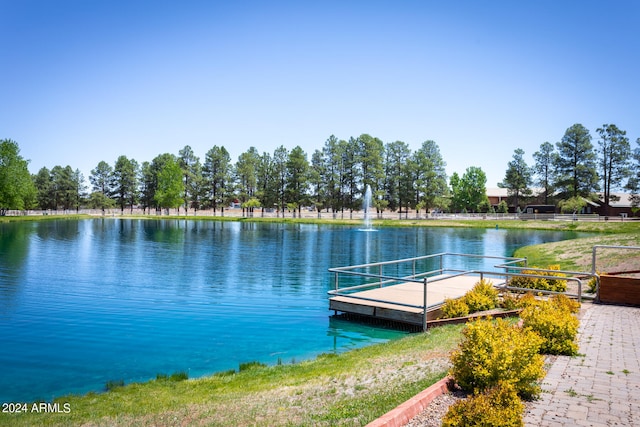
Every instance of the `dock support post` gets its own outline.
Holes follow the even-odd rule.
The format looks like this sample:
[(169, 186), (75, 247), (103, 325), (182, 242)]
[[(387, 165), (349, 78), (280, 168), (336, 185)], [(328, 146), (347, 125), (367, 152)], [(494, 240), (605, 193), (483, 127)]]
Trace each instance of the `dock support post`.
[(423, 332), (427, 332), (427, 285), (428, 279), (425, 277), (423, 280), (423, 328)]

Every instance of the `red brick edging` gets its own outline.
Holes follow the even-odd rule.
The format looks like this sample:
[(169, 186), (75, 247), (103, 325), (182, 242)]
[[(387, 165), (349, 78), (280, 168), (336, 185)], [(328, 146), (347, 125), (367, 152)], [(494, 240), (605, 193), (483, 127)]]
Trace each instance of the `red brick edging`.
[(421, 412), (437, 397), (449, 391), (448, 386), (453, 377), (447, 376), (410, 399), (367, 425), (366, 427), (401, 427), (408, 423), (411, 419)]

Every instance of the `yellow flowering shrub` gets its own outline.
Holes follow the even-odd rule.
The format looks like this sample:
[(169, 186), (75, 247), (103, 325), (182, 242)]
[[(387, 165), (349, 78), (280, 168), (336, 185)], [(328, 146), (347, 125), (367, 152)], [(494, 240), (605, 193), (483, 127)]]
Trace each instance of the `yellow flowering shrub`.
[(480, 319), (469, 323), (463, 331), (463, 339), (451, 357), (452, 367), (450, 373), (463, 389), (475, 393), (481, 392), (496, 385), (501, 381), (511, 384), (519, 395), (526, 398), (536, 397), (540, 391), (538, 381), (544, 378), (543, 359), (539, 352), (543, 339), (529, 328), (522, 329), (503, 320)]
[[(595, 276), (591, 276), (587, 282), (587, 288), (586, 292), (592, 294), (596, 293), (598, 289), (598, 280)], [(598, 271), (595, 273), (599, 275), (598, 276), (606, 275), (606, 273)]]
[(510, 293), (506, 293), (502, 295), (501, 303), (500, 301), (499, 306), (507, 310), (514, 310), (520, 307), (519, 302), (520, 304), (520, 298), (519, 298), (514, 294)]
[(484, 427), (491, 426), (514, 427), (520, 427), (524, 425), (523, 420), (524, 406), (511, 383), (500, 382), (496, 385), (485, 392), (457, 402), (451, 406), (442, 421), (442, 427), (465, 427), (480, 426)]
[(469, 307), (462, 298), (452, 299), (445, 299), (442, 309), (442, 318), (450, 318), (465, 317), (469, 315)]
[(471, 290), (465, 294), (464, 299), (471, 313), (481, 311), (490, 310), (496, 307), (498, 303), (498, 291), (493, 286), (492, 282), (482, 279), (477, 282)]
[[(547, 279), (550, 290), (557, 292), (565, 292), (567, 289), (567, 280), (561, 279)], [(558, 277), (563, 278), (561, 277), (566, 277), (566, 274), (558, 272), (546, 272), (548, 273), (543, 273), (544, 275)], [(560, 265), (550, 265), (546, 268), (549, 270), (560, 270)]]
[(548, 302), (535, 305), (530, 305), (521, 312), (520, 316), (523, 321), (523, 327), (533, 331), (543, 338), (543, 342), (540, 348), (541, 353), (548, 354), (575, 355), (578, 349), (576, 340), (579, 323), (577, 317), (573, 314), (572, 310), (576, 310), (574, 302), (563, 296), (554, 296)]
[[(567, 281), (563, 279), (548, 279), (540, 277), (526, 277), (514, 276), (509, 279), (509, 286), (530, 289), (535, 289), (559, 292), (565, 292), (567, 288)], [(522, 270), (521, 273), (525, 274), (541, 276), (566, 277), (565, 273), (543, 272), (535, 270)], [(560, 265), (551, 265), (546, 268), (549, 270), (560, 270)], [(531, 268), (539, 268), (535, 266)]]
[(577, 301), (570, 298), (563, 294), (553, 295), (549, 300), (549, 303), (555, 307), (561, 309), (565, 309), (574, 314), (578, 313), (580, 309), (580, 303)]
[(543, 302), (539, 300), (534, 296), (534, 294), (530, 292), (527, 292), (527, 293), (519, 297), (517, 304), (518, 308), (525, 308), (529, 306), (536, 305), (537, 305)]
[(471, 313), (493, 309), (498, 305), (499, 299), (499, 295), (498, 291), (491, 282), (481, 278), (474, 286), (474, 287), (461, 298), (457, 299), (445, 299), (442, 309), (442, 318), (450, 318), (463, 317), (467, 316)]

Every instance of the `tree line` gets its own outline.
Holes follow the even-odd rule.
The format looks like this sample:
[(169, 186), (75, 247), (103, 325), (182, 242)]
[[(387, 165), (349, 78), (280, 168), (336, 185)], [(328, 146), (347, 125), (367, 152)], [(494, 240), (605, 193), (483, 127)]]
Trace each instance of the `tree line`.
[[(67, 166), (42, 167), (36, 174), (30, 175), (27, 168), (28, 162), (20, 156), (18, 143), (8, 139), (0, 141), (0, 215), (10, 209), (77, 210), (81, 208), (131, 210), (140, 208), (147, 212), (212, 210), (221, 212), (235, 202), (250, 216), (257, 209), (275, 209), (283, 215), (285, 211), (299, 212), (304, 206), (336, 213), (361, 209), (366, 186), (372, 189), (374, 206), (380, 212), (387, 209), (395, 211), (507, 212), (507, 203), (491, 207), (486, 194), (486, 173), (478, 166), (469, 166), (461, 176), (456, 171), (448, 178), (445, 172), (446, 164), (435, 141), (427, 140), (414, 152), (402, 141), (386, 142), (366, 134), (344, 140), (332, 135), (309, 157), (299, 145), (290, 150), (281, 145), (270, 154), (251, 147), (233, 163), (227, 150), (222, 146), (213, 145), (201, 160), (188, 144), (176, 154), (162, 153), (150, 161), (139, 162), (122, 155), (112, 164), (101, 160), (91, 172), (88, 186), (80, 170)], [(612, 198), (612, 190), (623, 188), (631, 192), (637, 206), (640, 192), (640, 137), (637, 141), (638, 148), (632, 150), (625, 132), (612, 125), (604, 125), (596, 130), (599, 136), (597, 150), (588, 130), (579, 123), (567, 129), (561, 140), (555, 144), (544, 142), (533, 156), (535, 164), (529, 167), (524, 160), (524, 150), (516, 149), (499, 186), (507, 189), (513, 210), (533, 201), (546, 204), (571, 204), (572, 200), (597, 197), (595, 193), (602, 189), (606, 206)], [(542, 190), (534, 194), (533, 185)]]
[(514, 150), (513, 160), (509, 162), (504, 179), (498, 186), (508, 189), (508, 193), (513, 199), (514, 206), (520, 206), (523, 199), (525, 203), (533, 196), (532, 186), (536, 185), (540, 191), (535, 195), (538, 202), (557, 205), (569, 211), (577, 211), (589, 200), (602, 202), (607, 215), (609, 211), (611, 202), (616, 199), (615, 190), (624, 190), (630, 193), (632, 205), (635, 211), (640, 204), (640, 137), (636, 141), (636, 149), (632, 148), (625, 131), (620, 129), (614, 124), (605, 124), (595, 130), (599, 138), (595, 147), (589, 130), (580, 124), (575, 124), (567, 129), (561, 140), (554, 145), (545, 141), (533, 155), (535, 163), (531, 168), (523, 159), (524, 151), (520, 149)]

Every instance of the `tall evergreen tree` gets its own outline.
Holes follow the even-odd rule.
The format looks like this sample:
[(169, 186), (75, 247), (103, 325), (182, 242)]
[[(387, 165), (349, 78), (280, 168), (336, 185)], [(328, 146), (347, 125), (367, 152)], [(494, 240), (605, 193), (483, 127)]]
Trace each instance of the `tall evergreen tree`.
[(412, 156), (411, 161), (414, 177), (415, 205), (417, 211), (419, 207), (427, 212), (436, 206), (437, 200), (445, 196), (447, 192), (447, 178), (445, 169), (446, 165), (442, 157), (438, 146), (434, 140), (426, 140), (422, 145)]
[(344, 169), (343, 165), (344, 155), (343, 157), (344, 144), (339, 141), (333, 134), (327, 140), (323, 148), (323, 156), (326, 163), (324, 169), (325, 175), (325, 179), (328, 207), (330, 207), (335, 217), (336, 213), (342, 209), (344, 205), (343, 194)]
[(637, 147), (632, 151), (631, 169), (630, 170), (631, 172), (629, 178), (625, 187), (631, 194), (631, 203), (634, 214), (640, 207), (640, 138), (637, 138), (636, 143)]
[(72, 174), (72, 179), (74, 184), (75, 192), (75, 197), (74, 206), (79, 213), (80, 208), (86, 200), (87, 196), (86, 189), (87, 191), (87, 185), (86, 187), (84, 176), (78, 168)]
[(368, 185), (372, 190), (373, 202), (379, 214), (384, 204), (389, 202), (384, 199), (384, 185), (385, 173), (384, 166), (385, 150), (383, 141), (367, 134), (363, 134), (358, 138), (359, 146), (359, 152), (360, 166), (362, 177), (361, 189), (363, 196)]
[(403, 206), (408, 210), (409, 203), (413, 200), (413, 186), (411, 170), (408, 164), (411, 155), (411, 151), (409, 147), (405, 142), (399, 141), (389, 143), (385, 146), (386, 162), (385, 166), (386, 172), (386, 178), (385, 187), (389, 200), (389, 209), (402, 211)]
[(115, 163), (112, 174), (113, 180), (113, 193), (115, 194), (117, 203), (120, 206), (121, 212), (124, 212), (125, 206), (129, 206), (131, 214), (133, 211), (133, 206), (138, 202), (138, 192), (139, 184), (138, 180), (139, 174), (139, 164), (133, 159), (129, 159), (123, 155), (118, 157)]
[(66, 211), (77, 207), (77, 197), (78, 187), (77, 182), (74, 176), (74, 170), (68, 165), (64, 168), (58, 165), (53, 167), (51, 171), (54, 205), (56, 210), (61, 207)]
[(284, 218), (287, 205), (286, 197), (287, 175), (287, 160), (289, 155), (288, 151), (283, 145), (274, 150), (274, 153), (272, 159), (272, 163), (274, 178), (272, 182), (275, 185), (274, 192), (276, 196), (277, 206)]
[(149, 214), (151, 209), (155, 204), (154, 200), (156, 187), (155, 178), (151, 164), (145, 160), (141, 165), (139, 171), (139, 185), (140, 203), (145, 213), (149, 210)]
[(286, 173), (287, 177), (286, 184), (286, 198), (288, 203), (291, 203), (297, 207), (299, 216), (301, 215), (301, 211), (302, 205), (307, 204), (309, 200), (308, 190), (309, 170), (309, 165), (306, 154), (301, 147), (297, 146), (289, 153), (286, 165)]
[(554, 167), (556, 155), (554, 145), (549, 142), (544, 142), (540, 147), (539, 151), (535, 152), (533, 156), (535, 163), (533, 168), (537, 178), (534, 182), (543, 189), (544, 199), (544, 203), (545, 205), (549, 204), (550, 198), (554, 192), (552, 184), (555, 180)]
[(506, 172), (505, 177), (502, 182), (497, 185), (501, 188), (506, 188), (508, 196), (513, 199), (513, 204), (517, 210), (520, 206), (520, 197), (529, 197), (532, 193), (530, 186), (532, 183), (532, 171), (524, 159), (524, 150), (519, 148), (514, 151), (513, 160), (509, 162)]
[(369, 185), (374, 193), (383, 187), (384, 173), (384, 143), (378, 138), (374, 138), (367, 134), (363, 134), (358, 138), (359, 148), (359, 154), (360, 168), (362, 176), (362, 192), (366, 191), (366, 186)]
[(199, 189), (198, 181), (202, 181), (198, 175), (201, 171), (200, 159), (195, 154), (190, 146), (187, 145), (179, 151), (178, 163), (182, 171), (182, 175), (184, 191), (183, 197), (185, 214), (188, 214), (188, 209), (199, 196), (197, 193)]
[(277, 179), (274, 174), (274, 163), (271, 154), (267, 152), (263, 152), (259, 159), (257, 167), (257, 196), (261, 202), (262, 208), (262, 216), (264, 216), (264, 208), (271, 209), (277, 205), (278, 201), (278, 196), (276, 192), (276, 186), (273, 182)]
[(360, 164), (360, 148), (359, 143), (355, 138), (351, 137), (348, 141), (341, 141), (343, 148), (342, 152), (343, 178), (343, 193), (345, 196), (345, 206), (351, 213), (355, 210), (359, 210), (362, 206), (362, 199), (359, 197), (365, 193), (360, 189), (362, 185)]
[(597, 129), (599, 135), (598, 146), (599, 161), (603, 186), (603, 192), (605, 215), (609, 215), (610, 209), (610, 202), (612, 198), (611, 190), (616, 189), (621, 187), (624, 179), (628, 178), (630, 174), (629, 163), (630, 165), (631, 148), (625, 131), (621, 130), (614, 124), (604, 124), (602, 127)]
[(260, 155), (255, 147), (251, 147), (245, 152), (240, 154), (234, 170), (238, 199), (242, 203), (243, 215), (245, 209), (244, 204), (249, 200), (257, 196), (257, 170), (260, 159)]
[(224, 216), (224, 207), (230, 193), (231, 181), (231, 173), (230, 156), (227, 150), (223, 147), (213, 146), (206, 154), (203, 166), (203, 173), (207, 194), (207, 198), (215, 213), (219, 206)]
[(37, 205), (40, 209), (45, 210), (54, 209), (53, 186), (51, 174), (48, 168), (42, 167), (33, 178), (36, 187), (37, 195)]
[(115, 202), (111, 199), (114, 191), (113, 169), (106, 161), (100, 161), (96, 167), (90, 173), (89, 180), (92, 185), (92, 192), (90, 202), (92, 208), (97, 209), (102, 209), (104, 215), (105, 209), (114, 206)]
[(555, 157), (555, 164), (556, 178), (555, 187), (561, 191), (562, 198), (566, 199), (577, 196), (588, 197), (598, 189), (598, 179), (596, 165), (596, 157), (591, 140), (591, 136), (588, 130), (582, 124), (575, 124), (567, 129), (561, 141), (556, 144), (558, 151), (558, 156)]
[(326, 199), (326, 184), (324, 179), (326, 175), (325, 168), (326, 165), (323, 153), (321, 150), (316, 149), (312, 155), (311, 163), (309, 171), (309, 182), (311, 189), (310, 201), (314, 205), (319, 217), (321, 210), (325, 207)]

